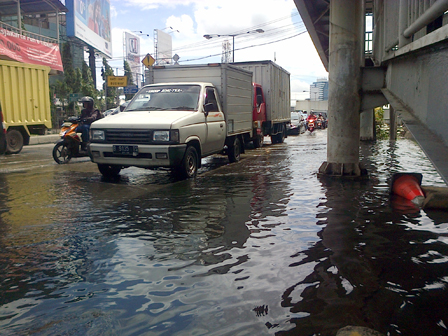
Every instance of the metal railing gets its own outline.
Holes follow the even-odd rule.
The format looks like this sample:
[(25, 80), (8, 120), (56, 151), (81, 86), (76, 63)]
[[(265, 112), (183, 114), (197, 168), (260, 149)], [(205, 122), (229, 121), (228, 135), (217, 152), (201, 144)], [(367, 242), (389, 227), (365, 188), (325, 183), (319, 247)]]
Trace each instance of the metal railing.
[(38, 34), (27, 31), (10, 25), (2, 22), (0, 20), (0, 29), (5, 29), (20, 35), (26, 36), (33, 39), (49, 43), (53, 43), (56, 44), (58, 43), (57, 39), (52, 38)]
[(448, 10), (448, 0), (400, 0), (399, 9), (399, 16), (398, 20), (399, 30), (399, 35), (393, 42), (386, 46), (385, 51), (388, 52), (398, 46), (399, 48), (409, 43), (414, 34), (415, 34), (441, 16)]

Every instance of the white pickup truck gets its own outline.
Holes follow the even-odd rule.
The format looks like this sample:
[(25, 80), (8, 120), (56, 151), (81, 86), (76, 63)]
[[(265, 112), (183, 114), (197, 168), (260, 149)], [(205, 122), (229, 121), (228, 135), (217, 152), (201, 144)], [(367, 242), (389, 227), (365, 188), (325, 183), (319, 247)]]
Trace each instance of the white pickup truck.
[(137, 93), (123, 112), (98, 120), (91, 125), (91, 135), (89, 151), (92, 162), (97, 163), (100, 172), (107, 177), (117, 176), (122, 169), (131, 166), (146, 168), (168, 167), (173, 168), (182, 178), (190, 178), (195, 176), (201, 164), (201, 158), (222, 152), (228, 155), (230, 162), (238, 161), (244, 149), (244, 143), (252, 138), (252, 113), (253, 93), (251, 72), (226, 64), (161, 67), (150, 71), (151, 80), (157, 84), (146, 85)]

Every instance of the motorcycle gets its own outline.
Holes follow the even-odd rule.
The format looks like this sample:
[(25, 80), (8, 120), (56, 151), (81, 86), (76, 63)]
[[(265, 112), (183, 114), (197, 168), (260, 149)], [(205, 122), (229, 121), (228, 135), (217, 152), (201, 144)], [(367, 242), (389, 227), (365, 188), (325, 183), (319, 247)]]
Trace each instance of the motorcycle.
[(314, 132), (315, 128), (315, 121), (312, 119), (308, 121), (308, 125), (307, 128), (310, 133), (310, 135)]
[(68, 120), (63, 122), (61, 128), (60, 135), (62, 139), (58, 141), (53, 149), (53, 157), (55, 161), (59, 164), (65, 164), (69, 162), (73, 157), (84, 157), (88, 156), (88, 150), (82, 150), (81, 147), (82, 142), (80, 134), (77, 133), (76, 130), (78, 126), (81, 121), (78, 117), (69, 117)]

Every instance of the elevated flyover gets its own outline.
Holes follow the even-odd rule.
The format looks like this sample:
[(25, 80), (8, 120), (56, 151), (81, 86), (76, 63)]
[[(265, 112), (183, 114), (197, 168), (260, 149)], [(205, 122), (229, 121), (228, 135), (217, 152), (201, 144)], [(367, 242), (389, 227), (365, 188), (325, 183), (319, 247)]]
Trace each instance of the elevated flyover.
[[(355, 149), (359, 144), (355, 138), (366, 139), (373, 137), (374, 128), (369, 126), (373, 124), (373, 108), (387, 104), (391, 105), (391, 139), (395, 139), (396, 134), (395, 117), (399, 117), (412, 134), (444, 180), (448, 184), (448, 82), (448, 0), (399, 0), (395, 1), (381, 0), (293, 0), (305, 24), (323, 64), (329, 72), (330, 91), (329, 98), (329, 147), (326, 166), (320, 169), (321, 173), (333, 175), (352, 176), (360, 173), (354, 167), (359, 157), (344, 154), (346, 141), (350, 141)], [(351, 138), (334, 128), (341, 124), (341, 118), (343, 123), (351, 125), (349, 121), (355, 119), (357, 123), (349, 128), (355, 136)], [(366, 37), (366, 18), (372, 19), (373, 37), (371, 41)], [(357, 61), (358, 54), (362, 54), (361, 61)], [(345, 91), (350, 92), (344, 97), (340, 97)], [(330, 142), (337, 142), (334, 146)]]

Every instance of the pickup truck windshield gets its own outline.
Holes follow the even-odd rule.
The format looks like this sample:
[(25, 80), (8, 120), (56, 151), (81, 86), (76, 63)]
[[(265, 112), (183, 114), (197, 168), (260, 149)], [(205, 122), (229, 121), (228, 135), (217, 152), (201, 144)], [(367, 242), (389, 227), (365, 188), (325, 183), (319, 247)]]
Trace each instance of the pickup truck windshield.
[(125, 111), (139, 111), (164, 110), (168, 111), (172, 110), (195, 111), (198, 109), (198, 105), (200, 90), (200, 86), (196, 85), (161, 85), (159, 86), (154, 86), (146, 87), (139, 91), (136, 97), (130, 102)]

